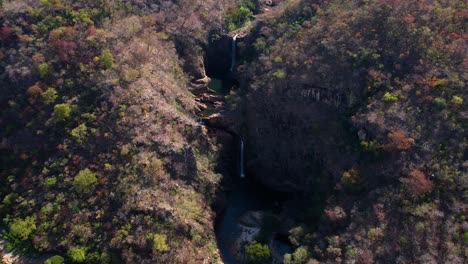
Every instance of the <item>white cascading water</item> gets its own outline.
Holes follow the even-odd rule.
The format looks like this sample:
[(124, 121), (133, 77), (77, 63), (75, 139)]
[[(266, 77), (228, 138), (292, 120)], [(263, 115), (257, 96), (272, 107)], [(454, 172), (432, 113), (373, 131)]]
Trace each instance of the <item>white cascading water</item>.
[(242, 138), (241, 137), (240, 144), (240, 177), (243, 178), (245, 177), (244, 170), (244, 143)]
[(232, 51), (231, 58), (232, 58), (230, 71), (233, 71), (234, 68), (236, 63), (236, 40), (239, 35), (240, 34), (237, 34), (233, 37), (232, 42)]

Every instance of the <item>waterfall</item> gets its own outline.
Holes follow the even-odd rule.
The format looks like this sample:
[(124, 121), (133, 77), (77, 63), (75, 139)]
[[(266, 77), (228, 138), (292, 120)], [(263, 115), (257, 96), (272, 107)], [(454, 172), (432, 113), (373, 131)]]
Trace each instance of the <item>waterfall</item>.
[(233, 37), (232, 42), (232, 51), (231, 58), (232, 58), (230, 71), (233, 71), (234, 68), (236, 63), (236, 40), (239, 34), (237, 34)]
[(240, 144), (240, 177), (243, 178), (245, 177), (244, 170), (244, 143), (242, 138), (241, 137)]

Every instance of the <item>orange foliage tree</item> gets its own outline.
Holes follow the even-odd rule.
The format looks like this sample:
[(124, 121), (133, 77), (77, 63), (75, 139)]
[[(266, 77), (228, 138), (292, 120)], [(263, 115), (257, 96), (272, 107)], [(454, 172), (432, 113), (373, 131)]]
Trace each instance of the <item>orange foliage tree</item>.
[(36, 82), (35, 84), (27, 89), (26, 93), (29, 97), (29, 102), (32, 104), (34, 104), (42, 93), (43, 92), (41, 88), (40, 87), (39, 82)]
[(433, 187), (433, 183), (431, 180), (427, 179), (426, 175), (421, 171), (417, 169), (412, 169), (407, 178), (401, 178), (400, 180), (410, 192), (416, 195), (419, 195), (428, 193), (432, 191)]
[(390, 142), (384, 146), (384, 149), (388, 151), (398, 150), (399, 151), (406, 150), (410, 149), (413, 144), (415, 143), (414, 139), (411, 138), (407, 136), (404, 132), (400, 130), (396, 130), (389, 133), (387, 136)]

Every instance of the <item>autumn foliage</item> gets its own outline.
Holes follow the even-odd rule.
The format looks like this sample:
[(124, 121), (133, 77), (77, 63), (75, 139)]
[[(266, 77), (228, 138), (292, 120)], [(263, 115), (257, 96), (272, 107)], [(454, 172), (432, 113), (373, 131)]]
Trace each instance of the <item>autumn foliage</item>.
[(400, 130), (396, 130), (389, 133), (387, 136), (389, 140), (389, 143), (384, 146), (384, 149), (388, 151), (401, 151), (410, 149), (414, 143), (414, 139), (411, 138), (407, 136), (404, 132)]
[(426, 175), (421, 171), (417, 169), (412, 169), (407, 178), (401, 178), (400, 181), (404, 184), (408, 191), (415, 195), (420, 195), (428, 193), (432, 191), (433, 187), (433, 183), (431, 180), (427, 179)]
[(26, 92), (29, 98), (29, 102), (32, 104), (34, 104), (40, 96), (43, 91), (42, 90), (39, 85), (39, 82), (36, 82), (36, 83), (28, 88)]

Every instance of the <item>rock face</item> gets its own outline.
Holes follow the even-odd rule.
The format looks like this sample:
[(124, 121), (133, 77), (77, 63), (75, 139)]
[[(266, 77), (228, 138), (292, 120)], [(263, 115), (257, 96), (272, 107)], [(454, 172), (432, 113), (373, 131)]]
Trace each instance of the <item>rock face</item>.
[[(247, 125), (250, 129), (247, 145), (248, 160), (256, 161), (248, 167), (261, 181), (278, 190), (287, 191), (304, 190), (310, 187), (314, 182), (314, 173), (321, 169), (327, 174), (334, 178), (340, 177), (343, 170), (352, 164), (356, 157), (349, 143), (348, 139), (352, 137), (346, 133), (346, 124), (340, 117), (341, 113), (338, 108), (323, 101), (324, 95), (318, 100), (311, 96), (304, 95), (301, 90), (290, 88), (287, 95), (281, 91), (269, 90), (257, 91), (250, 93), (248, 98)], [(289, 87), (295, 86), (291, 83)]]
[[(453, 230), (462, 228), (464, 217), (459, 221), (452, 221), (462, 214), (466, 215), (466, 199), (457, 199), (466, 189), (466, 102), (466, 81), (452, 76), (461, 76), (466, 62), (466, 43), (460, 40), (465, 31), (456, 31), (448, 39), (443, 28), (451, 30), (460, 22), (451, 19), (460, 15), (456, 10), (459, 1), (443, 4), (436, 2), (414, 5), (406, 1), (371, 1), (363, 5), (355, 1), (322, 1), (312, 4), (308, 1), (297, 1), (281, 16), (270, 19), (264, 15), (245, 45), (256, 47), (257, 57), (243, 66), (245, 87), (246, 153), (247, 169), (264, 183), (276, 189), (292, 192), (302, 191), (309, 197), (329, 183), (326, 205), (319, 213), (326, 214), (319, 222), (317, 230), (298, 238), (314, 257), (325, 263), (376, 263), (380, 262), (459, 263), (465, 252), (450, 249), (466, 247)], [(291, 17), (304, 17), (295, 30), (285, 32), (278, 28), (290, 22)], [(430, 39), (414, 34), (414, 28), (426, 28)], [(447, 11), (447, 16), (439, 17), (435, 9)], [(442, 61), (437, 56), (448, 58)]]

